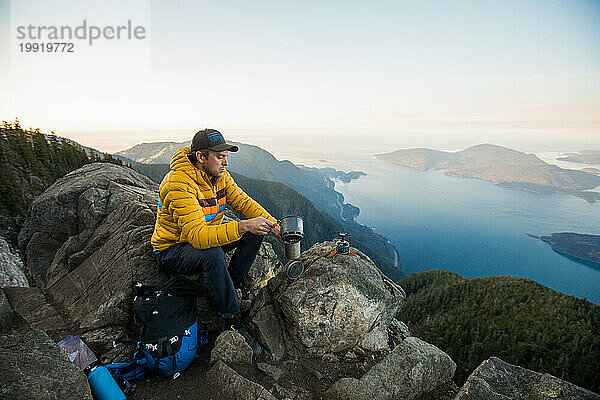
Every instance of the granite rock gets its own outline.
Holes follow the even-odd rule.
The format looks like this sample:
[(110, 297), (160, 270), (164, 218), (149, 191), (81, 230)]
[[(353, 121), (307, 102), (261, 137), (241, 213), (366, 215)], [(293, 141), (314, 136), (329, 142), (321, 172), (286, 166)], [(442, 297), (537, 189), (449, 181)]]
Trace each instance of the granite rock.
[(507, 363), (496, 357), (492, 357), (478, 366), (468, 379), (457, 395), (455, 400), (551, 400), (555, 399), (570, 400), (600, 400), (600, 395), (594, 393), (548, 374), (540, 373)]
[(18, 253), (0, 236), (0, 287), (11, 286), (19, 286), (26, 287), (30, 285), (23, 271), (23, 263)]
[(106, 163), (94, 163), (82, 167), (66, 175), (58, 180), (34, 201), (19, 236), (19, 245), (24, 252), (26, 270), (53, 305), (64, 312), (66, 317), (91, 344), (109, 347), (113, 340), (123, 337), (132, 321), (133, 281), (156, 284), (166, 280), (166, 276), (159, 273), (150, 244), (150, 237), (154, 228), (158, 185), (131, 169)]
[(359, 345), (372, 330), (383, 331), (393, 320), (405, 297), (404, 291), (382, 273), (366, 255), (351, 247), (351, 251), (358, 256), (342, 255), (329, 256), (335, 249), (335, 242), (325, 242), (317, 244), (302, 254), (301, 259), (305, 266), (305, 271), (301, 277), (296, 280), (287, 279), (286, 274), (278, 274), (270, 285), (274, 304), (282, 322), (289, 348), (293, 348), (312, 355), (341, 352)]
[(351, 378), (343, 378), (337, 381), (326, 393), (326, 398), (333, 399), (358, 400), (382, 400), (403, 399), (410, 400), (431, 391), (441, 384), (450, 380), (455, 372), (456, 365), (449, 356), (434, 346), (414, 337), (410, 337), (394, 348), (392, 352), (359, 379)]
[(0, 399), (41, 399), (64, 400), (92, 400), (86, 377), (74, 364), (70, 362), (66, 354), (43, 332), (32, 331), (22, 335), (10, 335), (0, 336), (0, 376), (2, 376), (2, 385), (0, 385)]
[(234, 331), (225, 331), (216, 338), (214, 347), (211, 352), (210, 363), (213, 364), (219, 360), (228, 365), (232, 365), (239, 364), (248, 365), (252, 364), (253, 351), (247, 343), (242, 335)]
[(269, 393), (265, 388), (260, 385), (245, 378), (236, 372), (236, 371), (219, 360), (213, 366), (206, 375), (205, 380), (211, 384), (214, 389), (214, 398), (225, 400), (277, 400), (274, 396)]

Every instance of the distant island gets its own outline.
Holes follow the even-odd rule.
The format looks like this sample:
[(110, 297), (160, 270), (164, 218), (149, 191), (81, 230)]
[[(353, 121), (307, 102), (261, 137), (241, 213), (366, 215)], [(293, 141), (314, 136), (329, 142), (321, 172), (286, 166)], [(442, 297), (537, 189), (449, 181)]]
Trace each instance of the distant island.
[(600, 176), (584, 171), (565, 169), (546, 163), (533, 154), (528, 154), (497, 145), (487, 144), (481, 144), (456, 152), (448, 152), (424, 148), (418, 148), (399, 150), (389, 153), (375, 154), (376, 158), (386, 162), (398, 164), (420, 170), (446, 170), (445, 174), (449, 176), (477, 178), (487, 180), (504, 187), (539, 193), (568, 193), (582, 198), (590, 202), (600, 200), (600, 192), (587, 191), (600, 185)]
[(550, 244), (553, 250), (561, 254), (564, 254), (587, 263), (591, 263), (600, 268), (600, 236), (596, 235), (591, 235), (568, 232), (562, 233), (553, 233), (549, 236), (537, 236), (529, 233), (528, 236), (541, 240)]
[(557, 158), (557, 160), (573, 162), (589, 164), (600, 164), (600, 150), (584, 150), (570, 153), (566, 153), (563, 157)]
[(346, 172), (330, 167), (310, 167), (300, 164), (296, 166), (305, 170), (313, 171), (317, 171), (323, 174), (330, 179), (337, 180), (341, 181), (345, 183), (349, 183), (353, 180), (357, 179), (361, 176), (368, 175), (362, 171), (354, 171)]
[(599, 175), (600, 175), (600, 169), (596, 168), (583, 168), (582, 171), (583, 171), (594, 174)]
[(352, 179), (357, 179), (361, 176), (365, 176), (367, 174), (362, 171), (354, 171), (346, 172), (342, 171), (329, 167), (325, 168), (320, 168), (320, 171), (330, 178), (342, 181), (342, 182), (347, 183), (351, 182)]

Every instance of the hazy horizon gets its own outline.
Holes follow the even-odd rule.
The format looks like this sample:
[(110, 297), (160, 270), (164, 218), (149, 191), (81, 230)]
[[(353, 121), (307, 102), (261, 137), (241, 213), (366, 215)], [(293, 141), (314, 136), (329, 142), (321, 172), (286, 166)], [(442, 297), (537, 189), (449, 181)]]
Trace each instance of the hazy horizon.
[[(584, 150), (600, 150), (600, 135), (596, 138), (582, 134), (574, 137), (546, 139), (543, 131), (529, 131), (530, 135), (523, 135), (513, 138), (507, 137), (498, 132), (484, 132), (476, 130), (459, 135), (451, 131), (444, 134), (434, 131), (409, 131), (396, 134), (378, 134), (336, 133), (316, 133), (292, 135), (280, 135), (261, 130), (248, 132), (240, 131), (229, 132), (222, 131), (227, 140), (258, 146), (270, 152), (279, 159), (292, 159), (295, 150), (308, 151), (324, 155), (342, 149), (371, 153), (392, 151), (407, 148), (425, 147), (445, 151), (458, 151), (479, 144), (488, 143), (502, 146), (524, 152), (570, 152)], [(130, 130), (132, 131), (108, 131), (98, 132), (80, 131), (54, 132), (58, 135), (66, 137), (86, 146), (110, 153), (121, 152), (141, 143), (172, 142), (189, 142), (194, 133), (186, 130), (169, 131)]]
[[(366, 4), (342, 2), (263, 3), (257, 4), (236, 1), (225, 4), (182, 1), (175, 7), (159, 1), (135, 0), (138, 12), (115, 1), (104, 4), (90, 1), (57, 0), (55, 8), (30, 14), (32, 21), (39, 24), (80, 23), (84, 17), (93, 24), (121, 23), (114, 15), (140, 22), (147, 18), (148, 39), (142, 44), (150, 50), (147, 64), (135, 72), (119, 73), (118, 66), (131, 67), (126, 58), (111, 53), (111, 43), (96, 43), (87, 50), (113, 66), (102, 73), (92, 69), (55, 74), (53, 60), (48, 54), (19, 54), (38, 69), (12, 71), (11, 57), (15, 58), (15, 25), (30, 15), (19, 15), (32, 0), (0, 0), (0, 48), (5, 56), (0, 61), (0, 83), (4, 89), (0, 101), (0, 118), (12, 121), (17, 116), (25, 126), (37, 127), (113, 153), (141, 142), (161, 140), (188, 140), (196, 130), (213, 126), (232, 139), (263, 145), (269, 138), (285, 137), (288, 142), (303, 136), (315, 137), (315, 145), (332, 145), (327, 138), (350, 138), (360, 144), (365, 135), (385, 138), (387, 144), (402, 146), (421, 134), (425, 143), (441, 143), (451, 149), (484, 142), (523, 148), (547, 144), (549, 150), (572, 142), (571, 150), (600, 147), (600, 2), (581, 0), (567, 2), (469, 1), (452, 4), (438, 0), (418, 3), (382, 1)], [(51, 55), (64, 63), (64, 55)], [(75, 61), (79, 52), (68, 56)]]

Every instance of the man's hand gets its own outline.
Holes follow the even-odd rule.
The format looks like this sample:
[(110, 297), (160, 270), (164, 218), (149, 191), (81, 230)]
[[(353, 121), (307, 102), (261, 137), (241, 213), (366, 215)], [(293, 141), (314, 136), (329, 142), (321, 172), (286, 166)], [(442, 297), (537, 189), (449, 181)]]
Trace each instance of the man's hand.
[(280, 242), (280, 243), (284, 244), (283, 240), (281, 236), (280, 230), (280, 226), (279, 225), (275, 225), (275, 226), (272, 230), (272, 232), (275, 236)]
[(277, 225), (274, 223), (263, 217), (258, 217), (250, 219), (244, 220), (239, 221), (238, 225), (238, 229), (240, 236), (247, 232), (259, 235), (266, 235), (274, 229)]

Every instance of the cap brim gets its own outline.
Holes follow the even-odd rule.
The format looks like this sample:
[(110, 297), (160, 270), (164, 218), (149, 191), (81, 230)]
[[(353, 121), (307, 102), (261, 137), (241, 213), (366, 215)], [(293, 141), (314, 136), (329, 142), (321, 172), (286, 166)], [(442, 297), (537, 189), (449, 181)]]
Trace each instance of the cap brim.
[(228, 144), (227, 143), (223, 143), (217, 145), (208, 147), (210, 150), (219, 152), (220, 151), (227, 151), (236, 152), (240, 149), (237, 146)]

